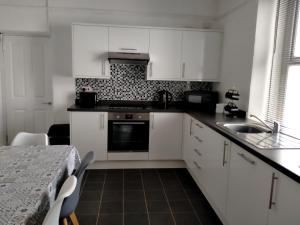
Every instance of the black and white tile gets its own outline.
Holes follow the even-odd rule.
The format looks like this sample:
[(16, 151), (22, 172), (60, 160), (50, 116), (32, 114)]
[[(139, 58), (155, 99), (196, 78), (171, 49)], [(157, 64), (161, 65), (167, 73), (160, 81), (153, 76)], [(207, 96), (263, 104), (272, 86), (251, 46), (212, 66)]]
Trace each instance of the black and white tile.
[[(158, 97), (156, 93), (160, 90), (167, 90), (172, 93), (175, 101), (182, 101), (183, 93), (187, 88), (187, 82), (181, 81), (156, 81), (146, 80), (146, 67), (142, 65), (113, 64), (112, 64), (111, 67), (111, 78), (107, 80), (101, 79), (94, 79), (80, 78), (76, 79), (76, 90), (77, 96), (82, 87), (89, 86), (95, 91), (97, 92), (97, 100), (132, 100), (155, 101)], [(196, 90), (212, 90), (212, 83), (204, 82), (191, 82), (191, 89)]]

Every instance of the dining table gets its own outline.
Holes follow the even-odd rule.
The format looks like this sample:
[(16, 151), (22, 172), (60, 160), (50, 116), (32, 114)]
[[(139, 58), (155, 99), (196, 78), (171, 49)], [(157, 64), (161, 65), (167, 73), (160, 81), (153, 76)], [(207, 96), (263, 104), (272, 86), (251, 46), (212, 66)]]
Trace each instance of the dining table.
[(80, 163), (80, 158), (77, 150), (74, 146), (58, 145), (50, 146), (4, 146), (0, 147), (0, 225), (41, 225), (45, 217), (47, 212), (54, 202), (58, 191), (64, 181)]

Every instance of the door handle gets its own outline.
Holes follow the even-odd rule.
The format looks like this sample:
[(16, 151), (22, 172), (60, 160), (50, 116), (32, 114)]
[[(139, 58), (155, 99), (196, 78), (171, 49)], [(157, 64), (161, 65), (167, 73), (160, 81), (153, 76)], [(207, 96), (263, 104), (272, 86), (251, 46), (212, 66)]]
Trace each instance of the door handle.
[(52, 102), (43, 102), (40, 104), (48, 105), (52, 105)]
[(199, 152), (199, 150), (195, 148), (194, 151), (195, 151), (197, 155), (202, 156), (202, 154), (203, 153)]
[(183, 79), (185, 75), (185, 65), (186, 65), (184, 61), (182, 64), (182, 75)]
[(202, 141), (203, 143), (203, 140), (196, 136), (194, 136), (195, 139), (201, 143)]
[(149, 65), (149, 77), (152, 77), (152, 64), (154, 63), (150, 62)]
[(229, 144), (225, 141), (224, 140), (223, 154), (223, 164), (222, 162), (223, 168), (227, 162), (226, 159), (226, 151), (227, 147)]
[(192, 136), (192, 126), (193, 120), (191, 118), (190, 123), (190, 136)]
[(154, 129), (154, 114), (152, 112), (151, 120), (152, 118), (151, 124), (151, 128)]
[(104, 121), (104, 114), (101, 113), (100, 116), (100, 129), (104, 129), (105, 128)]
[(275, 180), (278, 180), (278, 177), (275, 176), (275, 173), (272, 174), (271, 189), (270, 194), (269, 205), (269, 209), (272, 209), (272, 206), (277, 204), (276, 203), (276, 202), (273, 201), (274, 190), (275, 184)]
[(204, 127), (202, 126), (201, 125), (196, 123), (195, 125), (200, 128), (202, 129)]
[(125, 51), (137, 51), (137, 49), (135, 48), (120, 48), (120, 50)]
[(253, 165), (255, 165), (255, 161), (249, 158), (244, 154), (242, 153), (238, 153), (238, 155), (244, 159), (246, 161)]
[(193, 161), (194, 165), (196, 166), (198, 170), (202, 170), (202, 167), (195, 161)]

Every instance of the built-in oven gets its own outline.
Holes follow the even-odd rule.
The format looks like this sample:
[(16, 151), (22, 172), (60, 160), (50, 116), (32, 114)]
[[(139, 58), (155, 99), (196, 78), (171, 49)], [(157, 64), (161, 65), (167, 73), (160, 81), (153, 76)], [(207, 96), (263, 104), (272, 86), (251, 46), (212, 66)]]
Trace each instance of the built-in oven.
[(108, 112), (108, 152), (149, 152), (149, 113), (140, 113)]

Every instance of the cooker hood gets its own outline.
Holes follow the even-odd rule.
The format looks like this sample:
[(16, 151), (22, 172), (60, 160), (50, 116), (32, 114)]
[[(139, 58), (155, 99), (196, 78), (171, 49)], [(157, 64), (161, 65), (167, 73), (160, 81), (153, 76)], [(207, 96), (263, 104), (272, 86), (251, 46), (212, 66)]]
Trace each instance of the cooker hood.
[(108, 52), (108, 59), (111, 64), (128, 64), (143, 65), (147, 65), (150, 59), (149, 54), (147, 53), (132, 53), (114, 52)]

